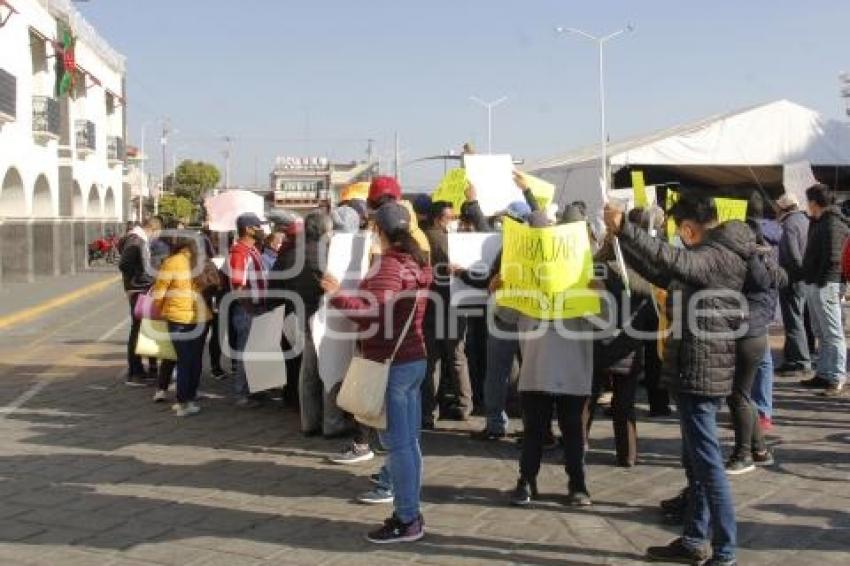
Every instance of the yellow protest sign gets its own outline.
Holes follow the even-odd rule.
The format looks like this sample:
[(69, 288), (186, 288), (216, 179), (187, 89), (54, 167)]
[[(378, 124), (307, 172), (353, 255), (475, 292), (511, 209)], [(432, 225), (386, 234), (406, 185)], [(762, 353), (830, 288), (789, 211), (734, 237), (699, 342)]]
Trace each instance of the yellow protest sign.
[(646, 208), (648, 205), (648, 198), (647, 196), (644, 175), (642, 171), (632, 171), (631, 173), (632, 185), (634, 193), (635, 207), (640, 208)]
[(526, 186), (531, 192), (541, 210), (545, 210), (554, 199), (555, 187), (554, 185), (544, 180), (523, 172), (517, 171), (517, 173), (523, 180)]
[(461, 168), (456, 168), (447, 172), (432, 195), (432, 201), (444, 201), (451, 202), (456, 213), (459, 213), (462, 206), (466, 199), (465, 193), (468, 185), (468, 182), (465, 170)]
[[(722, 223), (731, 220), (736, 220), (745, 221), (746, 217), (748, 201), (740, 199), (724, 198), (715, 197), (714, 200), (719, 222)], [(666, 207), (668, 211), (679, 198), (679, 194), (669, 189), (667, 191)], [(672, 218), (668, 218), (667, 225), (667, 233), (669, 238), (673, 237), (676, 231), (675, 224)]]
[(714, 200), (718, 215), (718, 219), (720, 223), (730, 220), (736, 220), (745, 221), (746, 217), (748, 201), (739, 199), (723, 198), (715, 198)]
[(340, 194), (340, 201), (346, 201), (356, 199), (367, 200), (369, 191), (370, 183), (368, 182), (359, 182), (350, 184), (343, 188)]
[[(669, 187), (666, 192), (665, 211), (669, 211), (678, 200), (679, 198), (679, 193), (672, 190)], [(666, 225), (668, 239), (672, 239), (676, 233), (676, 226), (672, 217), (668, 214)]]
[(586, 222), (574, 222), (564, 225), (542, 228), (533, 228), (506, 217), (503, 232), (503, 251), (501, 267), (502, 289), (497, 292), (497, 304), (520, 312), (528, 316), (543, 320), (568, 319), (598, 314), (601, 309), (599, 294), (588, 287), (593, 275), (593, 260)]

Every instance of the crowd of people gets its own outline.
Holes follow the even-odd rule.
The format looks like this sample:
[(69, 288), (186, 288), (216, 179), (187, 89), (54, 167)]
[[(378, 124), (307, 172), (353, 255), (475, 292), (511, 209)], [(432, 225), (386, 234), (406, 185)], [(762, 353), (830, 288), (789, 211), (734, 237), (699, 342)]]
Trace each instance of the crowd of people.
[[(240, 214), (223, 264), (214, 264), (221, 235), (177, 229), (152, 216), (122, 238), (120, 264), (132, 319), (128, 347), (128, 386), (156, 385), (155, 402), (166, 402), (172, 375), (176, 373), (175, 415), (185, 417), (200, 413), (198, 388), (207, 341), (213, 379), (232, 379), (234, 404), (244, 409), (259, 406), (275, 395), (299, 410), (302, 434), (350, 441), (331, 461), (349, 465), (373, 459), (376, 451), (386, 451), (386, 461), (360, 502), (394, 504), (392, 516), (366, 538), (375, 543), (412, 542), (425, 535), (420, 503), (422, 476), (421, 431), (434, 429), (436, 420), (464, 420), (483, 415), (485, 426), (471, 435), (475, 441), (498, 442), (516, 429), (520, 446), (519, 473), (509, 502), (524, 507), (539, 497), (537, 478), (545, 450), (563, 448), (569, 505), (585, 507), (592, 505), (585, 459), (593, 416), (610, 391), (617, 466), (639, 465), (636, 400), (639, 383), (646, 387), (650, 418), (670, 416), (673, 401), (680, 420), (685, 489), (660, 505), (667, 519), (683, 524), (683, 535), (667, 545), (649, 548), (651, 560), (720, 565), (736, 564), (736, 521), (729, 478), (775, 463), (764, 435), (773, 428), (773, 363), (768, 334), (778, 304), (786, 337), (778, 375), (799, 377), (801, 387), (822, 389), (825, 396), (840, 396), (846, 379), (846, 347), (841, 309), (848, 222), (824, 185), (809, 187), (805, 209), (790, 193), (774, 201), (758, 190), (749, 198), (746, 219), (720, 222), (713, 198), (685, 189), (669, 211), (655, 205), (626, 211), (613, 203), (604, 208), (605, 236), (592, 229), (585, 203), (542, 207), (520, 174), (516, 176), (517, 198), (503, 213), (486, 218), (472, 186), (458, 212), (450, 202), (403, 199), (399, 182), (388, 176), (373, 179), (367, 199), (355, 199), (268, 227), (256, 214)], [(586, 224), (597, 270), (590, 288), (609, 295), (619, 307), (614, 332), (599, 332), (591, 316), (551, 323), (490, 302), (486, 312), (462, 310), (452, 302), (452, 278), (495, 295), (502, 287), (502, 255), (483, 268), (462, 269), (451, 262), (448, 240), (450, 232), (499, 232), (506, 218), (538, 229), (573, 223)], [(323, 387), (310, 319), (325, 303), (357, 325), (360, 357), (389, 365), (385, 428), (376, 432), (343, 411), (335, 401), (340, 387)], [(299, 341), (286, 334), (280, 337), (286, 360), (287, 385), (279, 393), (250, 393), (243, 356), (254, 318), (279, 306), (283, 317), (296, 312)], [(345, 290), (323, 263), (332, 234), (372, 233), (371, 266), (358, 291)], [(141, 322), (133, 311), (143, 294), (149, 294), (174, 343), (177, 361), (143, 360), (134, 353)], [(725, 400), (734, 430), (734, 444), (725, 456), (715, 425)], [(665, 237), (668, 218), (675, 226), (675, 237)], [(221, 352), (233, 352), (225, 372)], [(510, 427), (511, 414), (521, 425)]]

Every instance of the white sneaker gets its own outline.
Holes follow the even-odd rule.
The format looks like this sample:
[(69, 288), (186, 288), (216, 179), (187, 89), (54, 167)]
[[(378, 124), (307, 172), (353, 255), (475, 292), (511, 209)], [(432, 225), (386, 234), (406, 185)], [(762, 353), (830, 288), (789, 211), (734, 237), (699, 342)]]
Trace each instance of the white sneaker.
[(168, 400), (167, 392), (162, 390), (158, 389), (155, 393), (153, 397), (153, 402), (158, 403), (164, 402)]
[(175, 415), (178, 417), (184, 417), (196, 415), (200, 412), (200, 407), (191, 403), (187, 403), (185, 404), (177, 404), (177, 409), (175, 409)]

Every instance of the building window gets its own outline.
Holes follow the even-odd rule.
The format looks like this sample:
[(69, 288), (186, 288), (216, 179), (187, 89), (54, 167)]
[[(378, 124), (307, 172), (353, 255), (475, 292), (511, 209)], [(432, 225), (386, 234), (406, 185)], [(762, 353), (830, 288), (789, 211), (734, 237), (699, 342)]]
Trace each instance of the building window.
[(111, 92), (106, 92), (106, 109), (107, 115), (113, 115), (115, 111), (115, 101), (114, 97)]

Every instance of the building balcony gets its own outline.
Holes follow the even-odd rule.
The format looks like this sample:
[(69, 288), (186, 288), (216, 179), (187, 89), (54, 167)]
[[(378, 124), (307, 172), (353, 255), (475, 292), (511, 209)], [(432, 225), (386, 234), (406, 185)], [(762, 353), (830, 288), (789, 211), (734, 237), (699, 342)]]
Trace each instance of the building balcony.
[(96, 151), (96, 128), (94, 122), (87, 120), (77, 120), (75, 123), (75, 136), (77, 153), (80, 157), (84, 158)]
[(52, 140), (58, 140), (60, 136), (60, 110), (58, 101), (52, 98), (43, 96), (34, 96), (32, 99), (33, 112), (32, 117), (32, 124), (33, 136), (38, 143), (46, 143)]
[(110, 167), (118, 166), (124, 163), (125, 150), (124, 146), (124, 142), (122, 138), (113, 136), (107, 137), (107, 157)]
[(15, 121), (17, 117), (17, 81), (15, 76), (0, 68), (0, 127), (5, 123)]

